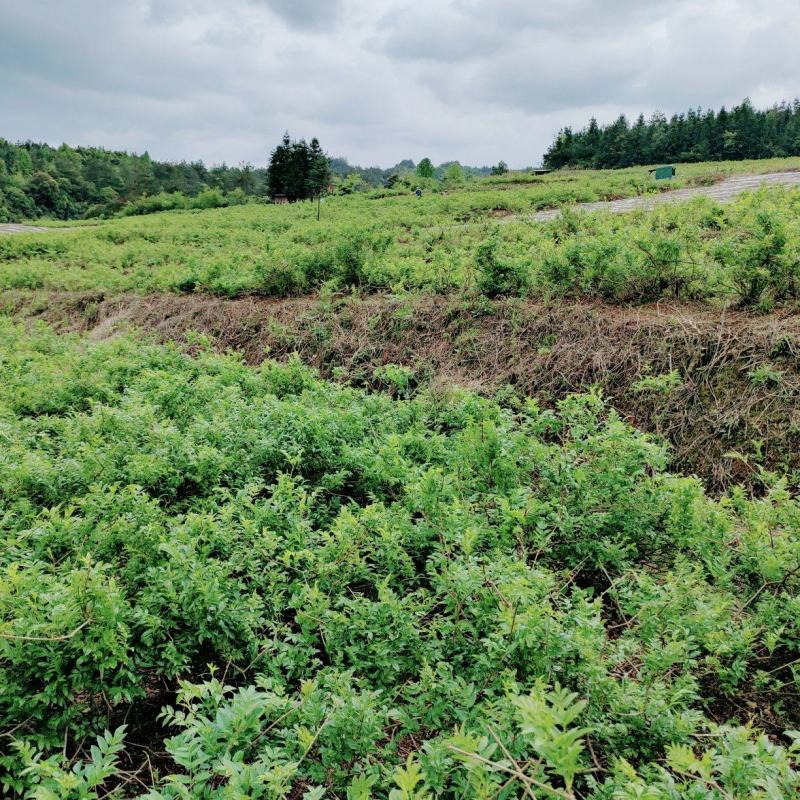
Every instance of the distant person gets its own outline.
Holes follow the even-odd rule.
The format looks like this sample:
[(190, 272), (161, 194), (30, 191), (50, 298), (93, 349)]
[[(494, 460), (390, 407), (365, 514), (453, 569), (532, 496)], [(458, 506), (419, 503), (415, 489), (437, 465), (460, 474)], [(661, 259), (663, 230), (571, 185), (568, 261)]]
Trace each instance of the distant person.
[(417, 187), (415, 191), (415, 194), (418, 198), (422, 196), (423, 193), (421, 188)]

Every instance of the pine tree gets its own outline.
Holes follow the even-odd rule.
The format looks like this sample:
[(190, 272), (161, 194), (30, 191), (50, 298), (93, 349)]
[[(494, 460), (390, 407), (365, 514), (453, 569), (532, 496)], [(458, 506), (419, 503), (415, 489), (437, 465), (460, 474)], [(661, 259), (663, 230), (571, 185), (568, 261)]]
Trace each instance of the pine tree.
[(309, 199), (319, 195), (326, 189), (330, 180), (330, 161), (323, 151), (317, 138), (313, 138), (310, 145), (304, 139), (292, 141), (287, 131), (280, 143), (271, 154), (268, 171), (268, 192), (273, 199), (278, 195), (283, 195), (293, 202), (298, 200)]
[(593, 117), (586, 128), (575, 133), (568, 127), (561, 130), (544, 156), (544, 164), (549, 167), (575, 166), (609, 168), (660, 162), (758, 158), (800, 154), (800, 101), (795, 100), (793, 104), (783, 103), (761, 111), (755, 109), (749, 99), (729, 111), (723, 106), (716, 114), (713, 110), (691, 109), (684, 114), (674, 114), (668, 122), (662, 113), (656, 112), (647, 123), (641, 114), (633, 126), (629, 126), (624, 116), (620, 116), (612, 124), (601, 127)]
[(272, 151), (269, 162), (268, 171), (268, 190), (270, 197), (274, 199), (278, 195), (288, 195), (287, 188), (288, 173), (291, 154), (291, 141), (287, 130), (284, 135), (281, 143)]
[(310, 156), (310, 193), (312, 197), (319, 196), (325, 192), (331, 180), (330, 161), (323, 151), (317, 138), (315, 137), (311, 139)]

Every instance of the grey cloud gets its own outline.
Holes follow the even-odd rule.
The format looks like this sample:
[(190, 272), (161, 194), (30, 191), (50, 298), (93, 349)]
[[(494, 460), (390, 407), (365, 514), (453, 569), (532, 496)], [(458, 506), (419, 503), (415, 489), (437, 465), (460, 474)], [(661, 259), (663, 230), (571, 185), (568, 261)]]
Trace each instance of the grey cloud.
[(343, 0), (255, 0), (253, 1), (265, 5), (292, 27), (300, 30), (321, 31), (328, 29), (340, 20), (344, 10)]
[(404, 60), (426, 60), (436, 62), (475, 61), (492, 55), (505, 53), (521, 43), (536, 46), (538, 40), (555, 37), (561, 40), (569, 39), (572, 46), (589, 46), (600, 37), (610, 36), (618, 41), (636, 28), (677, 13), (689, 0), (563, 0), (557, 3), (532, 3), (527, 0), (469, 0), (455, 2), (405, 6), (386, 15), (381, 22), (380, 49), (393, 57)]
[(287, 127), (296, 136), (318, 136), (329, 151), (362, 163), (391, 164), (404, 157), (492, 164), (501, 158), (517, 166), (536, 163), (555, 132), (565, 124), (580, 126), (594, 113), (602, 122), (659, 108), (669, 114), (692, 106), (730, 104), (749, 94), (760, 104), (779, 100), (800, 85), (800, 50), (793, 41), (800, 26), (800, 8), (794, 0), (772, 0), (757, 7), (745, 0), (571, 0), (533, 3), (528, 0), (239, 0), (119, 0), (29, 0), (0, 2), (0, 136), (151, 151), (153, 157), (260, 162)]
[(773, 13), (736, 0), (652, 2), (568, 0), (558, 4), (532, 4), (523, 0), (507, 0), (501, 4), (487, 0), (461, 1), (423, 7), (407, 6), (385, 17), (378, 49), (390, 57), (417, 66), (418, 79), (445, 104), (455, 107), (465, 102), (512, 109), (528, 115), (593, 106), (616, 105), (620, 111), (637, 103), (644, 111), (661, 106), (676, 111), (700, 104), (713, 106), (741, 99), (761, 87), (786, 85), (786, 75), (800, 76), (800, 51), (786, 40), (800, 25), (800, 9), (790, 2), (778, 2)]

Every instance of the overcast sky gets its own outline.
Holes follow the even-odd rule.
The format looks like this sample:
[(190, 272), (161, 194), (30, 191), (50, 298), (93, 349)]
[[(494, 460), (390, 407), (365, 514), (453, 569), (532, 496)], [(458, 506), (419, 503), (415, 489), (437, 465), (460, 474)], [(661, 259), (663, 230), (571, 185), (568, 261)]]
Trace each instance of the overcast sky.
[(346, 156), (353, 164), (390, 166), (402, 158), (452, 160), (478, 165), (505, 160), (513, 166), (536, 164), (557, 130), (565, 124), (581, 126), (594, 114), (601, 121), (658, 109), (666, 112), (735, 103), (748, 95), (758, 107), (800, 94), (800, 4), (796, 0), (373, 0), (0, 0), (0, 137), (149, 151), (153, 158), (262, 163), (286, 128), (296, 137), (317, 135), (329, 154)]

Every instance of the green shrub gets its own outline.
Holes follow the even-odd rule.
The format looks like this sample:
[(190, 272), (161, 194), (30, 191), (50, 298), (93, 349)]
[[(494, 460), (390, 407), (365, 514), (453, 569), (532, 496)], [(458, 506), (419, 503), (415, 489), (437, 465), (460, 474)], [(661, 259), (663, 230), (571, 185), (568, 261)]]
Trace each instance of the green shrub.
[[(797, 750), (792, 746), (800, 649), (800, 506), (788, 480), (764, 476), (764, 496), (750, 499), (741, 488), (710, 498), (698, 480), (667, 473), (665, 448), (630, 427), (594, 393), (568, 397), (550, 411), (524, 400), (500, 402), (465, 391), (425, 391), (407, 368), (392, 364), (372, 376), (384, 393), (324, 382), (298, 360), (251, 366), (194, 338), (194, 355), (125, 335), (97, 341), (0, 319), (0, 742), (0, 779), (9, 791), (50, 800), (59, 793), (102, 797), (126, 781), (153, 797), (224, 798), (233, 796), (478, 797), (538, 793), (579, 798), (745, 796), (769, 787), (776, 797), (796, 794)], [(186, 264), (205, 290), (252, 291), (255, 272), (234, 254)], [(616, 245), (616, 232), (604, 230), (589, 247), (574, 243), (577, 282), (601, 273), (598, 240)], [(174, 235), (130, 222), (118, 229), (126, 257)], [(385, 268), (375, 232), (355, 237), (364, 281)], [(314, 227), (292, 242), (292, 253), (337, 249)], [(275, 254), (262, 228), (248, 228), (267, 280)], [(592, 229), (565, 225), (544, 232), (552, 252)], [(673, 211), (636, 229), (650, 243), (669, 237)], [(427, 231), (419, 254), (453, 245), (453, 231)], [(670, 373), (641, 381), (640, 391), (669, 391), (677, 379)], [(502, 228), (493, 247), (513, 248), (516, 235)], [(774, 381), (778, 372), (764, 368), (750, 376), (754, 382)], [(157, 748), (161, 756), (151, 775), (143, 754)], [(469, 306), (477, 316), (492, 304), (480, 295)], [(96, 230), (88, 241), (115, 250)], [(124, 752), (117, 731), (122, 720), (128, 723)], [(184, 245), (200, 248), (189, 226)]]
[[(644, 303), (666, 298), (730, 300), (755, 308), (794, 302), (800, 289), (799, 191), (773, 188), (742, 196), (722, 207), (706, 199), (664, 205), (651, 211), (617, 215), (589, 213), (563, 205), (561, 218), (536, 224), (529, 217), (532, 207), (548, 207), (610, 195), (627, 196), (648, 189), (634, 174), (616, 171), (599, 173), (567, 172), (545, 176), (532, 184), (513, 175), (466, 182), (461, 189), (443, 194), (392, 196), (379, 200), (360, 194), (329, 198), (319, 220), (311, 203), (276, 205), (245, 202), (242, 193), (211, 190), (190, 198), (173, 193), (140, 198), (123, 209), (125, 217), (60, 236), (37, 236), (54, 244), (14, 259), (16, 266), (0, 273), (0, 286), (99, 291), (196, 291), (231, 297), (259, 292), (290, 295), (317, 290), (322, 284), (365, 291), (418, 289), (440, 294), (474, 285), (490, 296), (569, 296), (618, 303)], [(198, 213), (157, 215), (142, 219), (138, 214), (171, 209), (196, 209)], [(134, 244), (122, 254), (106, 244)], [(107, 209), (117, 209), (118, 199), (109, 198)], [(502, 189), (495, 184), (500, 178), (511, 181)], [(505, 217), (500, 224), (491, 219), (500, 212)], [(487, 237), (487, 220), (495, 227)]]
[(305, 290), (307, 282), (305, 272), (301, 266), (296, 266), (285, 262), (281, 263), (269, 262), (262, 260), (256, 266), (255, 274), (257, 283), (255, 289), (257, 293), (273, 297), (286, 297), (300, 294)]
[(514, 296), (525, 292), (527, 284), (527, 278), (524, 268), (516, 264), (500, 258), (498, 254), (499, 246), (499, 236), (495, 234), (479, 244), (475, 254), (475, 264), (478, 275), (478, 290), (490, 297), (502, 296)]
[(335, 243), (333, 250), (334, 267), (333, 274), (341, 285), (361, 287), (369, 289), (378, 288), (381, 282), (377, 272), (373, 268), (375, 259), (384, 253), (389, 246), (390, 240), (388, 236), (366, 230), (350, 229), (343, 232)]

